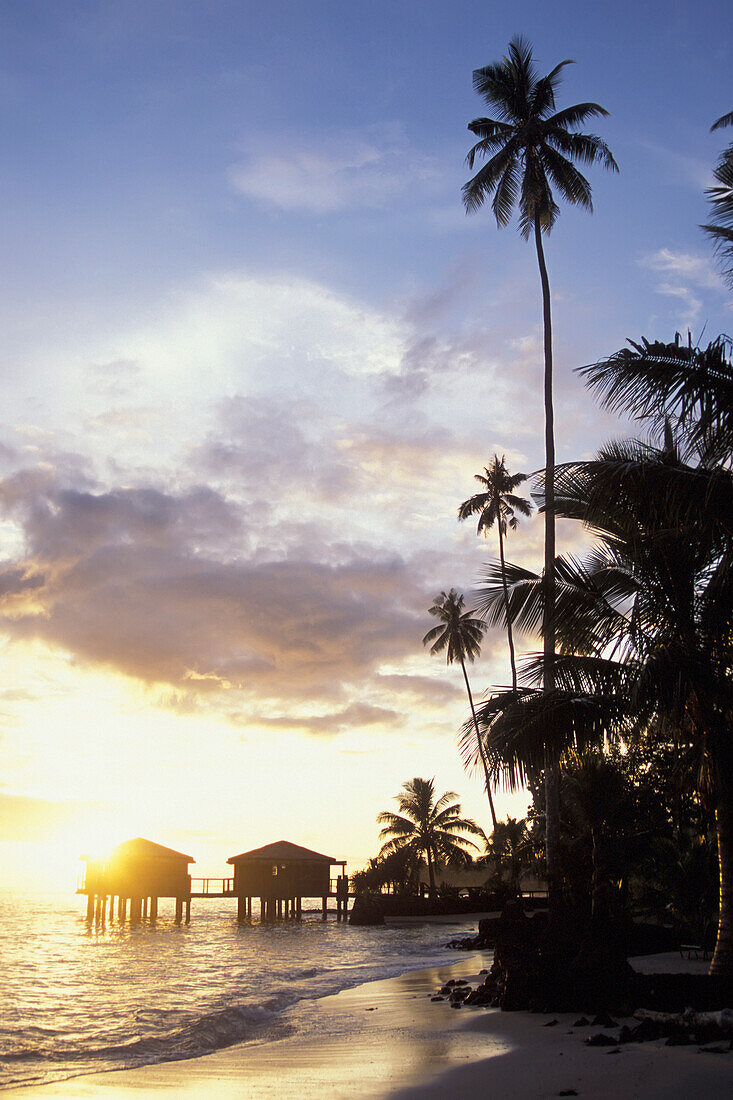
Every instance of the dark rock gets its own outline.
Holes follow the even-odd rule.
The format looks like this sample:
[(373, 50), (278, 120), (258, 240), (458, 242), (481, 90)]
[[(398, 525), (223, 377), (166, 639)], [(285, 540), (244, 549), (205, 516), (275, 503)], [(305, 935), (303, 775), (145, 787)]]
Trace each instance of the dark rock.
[(630, 1029), (629, 1033), (628, 1042), (641, 1042), (654, 1041), (664, 1037), (664, 1028), (659, 1022), (648, 1019), (644, 1019), (637, 1025)]
[(436, 995), (431, 997), (431, 1001), (434, 1002), (444, 1002), (445, 998), (444, 997), (439, 995)]
[(585, 1027), (590, 1026), (589, 1021), (585, 1016), (582, 1016), (576, 1020), (572, 1026), (575, 1028), (580, 1027)]
[(609, 1028), (614, 1028), (619, 1026), (618, 1023), (606, 1014), (598, 1014), (593, 1019), (590, 1026), (597, 1026)]
[(566, 1089), (558, 1092), (557, 1095), (560, 1096), (577, 1096), (578, 1094), (576, 1090), (572, 1089)]
[(552, 1027), (557, 1025), (558, 1024), (558, 1020), (557, 1019), (553, 1019), (542, 1025), (545, 1027)]
[(355, 896), (349, 919), (349, 924), (357, 926), (377, 926), (385, 923), (382, 895), (375, 895), (366, 893)]
[(588, 1037), (585, 1041), (588, 1046), (596, 1047), (597, 1046), (617, 1046), (618, 1040), (602, 1032)]

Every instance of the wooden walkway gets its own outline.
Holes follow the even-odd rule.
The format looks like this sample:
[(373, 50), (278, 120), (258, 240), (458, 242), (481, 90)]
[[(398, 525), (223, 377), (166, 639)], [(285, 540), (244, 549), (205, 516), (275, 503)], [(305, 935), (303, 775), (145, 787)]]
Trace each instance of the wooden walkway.
[[(191, 877), (191, 898), (214, 898), (235, 897), (234, 884), (234, 878), (197, 878)], [(329, 881), (329, 890), (328, 897), (333, 898), (339, 896), (337, 890), (337, 879), (332, 877)], [(348, 898), (353, 899), (355, 895), (349, 891)]]

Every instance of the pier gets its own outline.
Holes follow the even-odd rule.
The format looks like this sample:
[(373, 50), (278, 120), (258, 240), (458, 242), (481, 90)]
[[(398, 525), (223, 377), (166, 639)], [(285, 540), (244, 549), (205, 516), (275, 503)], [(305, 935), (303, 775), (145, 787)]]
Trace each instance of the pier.
[[(119, 921), (127, 920), (128, 909), (131, 923), (157, 919), (159, 898), (175, 898), (175, 922), (190, 921), (192, 899), (232, 898), (237, 900), (237, 919), (240, 924), (252, 923), (254, 903), (257, 899), (260, 921), (302, 920), (304, 899), (320, 899), (321, 919), (325, 921), (333, 911), (338, 922), (347, 920), (350, 891), (345, 862), (286, 841), (280, 841), (228, 858), (234, 872), (230, 877), (190, 877), (188, 865), (195, 862), (193, 857), (139, 837), (118, 846), (107, 861), (99, 861), (85, 855), (86, 871), (78, 883), (76, 892), (87, 896), (87, 921), (102, 925), (116, 916)], [(330, 873), (333, 866), (341, 869), (335, 877)], [(336, 901), (335, 909), (329, 909), (329, 901)]]

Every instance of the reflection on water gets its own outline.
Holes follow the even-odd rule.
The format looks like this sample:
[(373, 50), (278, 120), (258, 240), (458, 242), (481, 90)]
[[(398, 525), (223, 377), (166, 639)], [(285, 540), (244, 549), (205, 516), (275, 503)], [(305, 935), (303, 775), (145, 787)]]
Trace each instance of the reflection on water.
[(75, 1073), (190, 1057), (254, 1037), (265, 1038), (280, 1027), (282, 1010), (304, 997), (318, 997), (371, 979), (456, 958), (444, 947), (451, 930), (426, 926), (369, 929), (313, 919), (302, 924), (238, 926), (233, 905), (227, 898), (195, 904), (191, 925), (177, 925), (163, 903), (155, 925), (112, 922), (98, 926), (84, 921), (84, 897), (5, 896), (0, 900), (0, 964), (3, 980), (0, 996), (0, 1084), (22, 1081), (45, 1081)]

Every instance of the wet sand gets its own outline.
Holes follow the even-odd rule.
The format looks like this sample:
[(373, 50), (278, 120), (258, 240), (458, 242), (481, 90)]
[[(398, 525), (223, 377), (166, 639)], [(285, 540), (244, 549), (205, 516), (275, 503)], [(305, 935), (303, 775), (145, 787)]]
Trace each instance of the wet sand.
[[(121, 1100), (166, 1094), (204, 1100), (243, 1098), (342, 1098), (428, 1100), (492, 1097), (498, 1100), (544, 1100), (570, 1091), (589, 1100), (605, 1100), (609, 1097), (685, 1100), (698, 1095), (706, 1100), (728, 1100), (733, 1094), (733, 1054), (701, 1053), (697, 1047), (665, 1047), (662, 1043), (628, 1044), (612, 1055), (613, 1048), (588, 1048), (582, 1040), (592, 1029), (573, 1029), (574, 1016), (560, 1014), (550, 1017), (475, 1008), (451, 1009), (447, 1002), (432, 1003), (429, 996), (450, 977), (474, 977), (488, 959), (472, 952), (451, 967), (439, 967), (367, 984), (315, 1002), (301, 1003), (286, 1018), (295, 1030), (282, 1038), (239, 1045), (202, 1058), (76, 1078), (61, 1083), (12, 1090), (12, 1097), (41, 1096), (79, 1100)], [(706, 963), (683, 960), (678, 956), (659, 956), (634, 963), (641, 969), (705, 969)], [(308, 1031), (298, 1029), (308, 1019)]]

